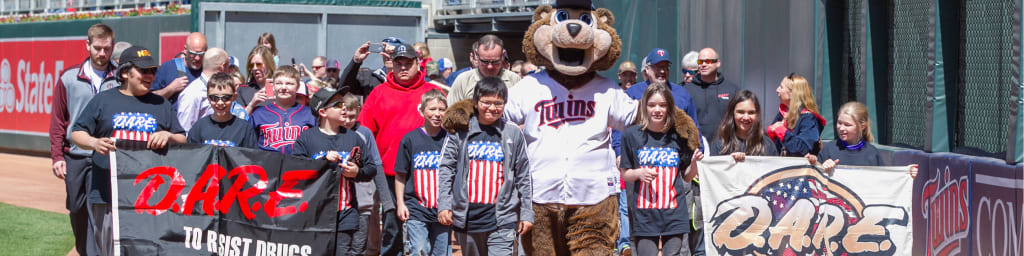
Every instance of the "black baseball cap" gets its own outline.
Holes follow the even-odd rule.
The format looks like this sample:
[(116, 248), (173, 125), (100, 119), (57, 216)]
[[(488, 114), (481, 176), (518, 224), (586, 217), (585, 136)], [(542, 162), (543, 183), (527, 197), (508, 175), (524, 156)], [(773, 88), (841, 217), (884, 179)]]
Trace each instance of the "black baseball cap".
[(396, 59), (402, 57), (406, 58), (415, 59), (419, 57), (418, 54), (414, 48), (410, 45), (404, 44), (399, 44), (395, 49), (393, 54), (391, 54), (392, 58)]
[(135, 67), (144, 69), (147, 68), (154, 68), (159, 66), (153, 58), (150, 51), (144, 47), (138, 46), (133, 46), (124, 50), (122, 54), (120, 59), (120, 63), (130, 63)]
[(336, 90), (336, 89), (328, 87), (321, 88), (310, 98), (309, 105), (314, 117), (319, 117), (318, 111), (323, 108), (329, 106), (329, 100), (337, 95), (343, 96), (351, 91), (351, 87), (346, 86)]

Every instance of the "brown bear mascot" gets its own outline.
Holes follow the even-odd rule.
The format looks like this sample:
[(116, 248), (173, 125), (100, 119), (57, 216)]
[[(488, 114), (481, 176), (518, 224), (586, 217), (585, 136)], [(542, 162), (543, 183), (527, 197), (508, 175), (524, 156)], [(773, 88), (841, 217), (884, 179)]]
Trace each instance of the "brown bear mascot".
[[(524, 37), (523, 48), (528, 60), (548, 69), (524, 78), (509, 90), (504, 110), (504, 118), (521, 126), (526, 139), (533, 194), (534, 226), (522, 238), (523, 249), (527, 255), (555, 256), (582, 255), (613, 255), (620, 227), (618, 213), (619, 173), (610, 143), (610, 129), (625, 130), (637, 117), (637, 102), (626, 95), (614, 81), (595, 74), (613, 66), (621, 52), (621, 42), (613, 27), (614, 17), (608, 9), (595, 9), (589, 0), (557, 0), (555, 6), (541, 6), (535, 11), (532, 24)], [(453, 104), (445, 114), (444, 127), (450, 130), (465, 129), (470, 116), (475, 112), (473, 101), (468, 100)], [(682, 110), (675, 109), (676, 120), (683, 120), (674, 129), (681, 137), (687, 138), (691, 149), (696, 149), (699, 137), (695, 124)]]

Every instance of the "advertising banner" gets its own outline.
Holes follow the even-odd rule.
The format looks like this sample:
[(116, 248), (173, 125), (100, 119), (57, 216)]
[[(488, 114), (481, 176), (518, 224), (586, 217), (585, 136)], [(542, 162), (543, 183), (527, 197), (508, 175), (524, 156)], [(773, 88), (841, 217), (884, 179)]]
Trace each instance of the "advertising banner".
[(61, 73), (64, 69), (84, 62), (88, 56), (85, 36), (69, 37), (24, 38), (10, 39), (0, 39), (0, 107), (0, 127), (0, 132), (44, 136), (48, 135), (48, 128), (53, 99), (53, 88), (58, 82)]
[(908, 175), (906, 166), (878, 167), (839, 166), (830, 174), (809, 166), (805, 158), (767, 157), (748, 157), (742, 162), (735, 162), (730, 156), (706, 157), (699, 163), (706, 251), (708, 255), (912, 255), (912, 223), (910, 219), (913, 179)]
[(338, 172), (326, 161), (313, 160), (252, 149), (191, 145), (169, 145), (168, 149), (155, 151), (146, 149), (144, 144), (119, 143), (117, 151), (111, 154), (112, 173), (116, 173), (114, 191), (115, 247), (124, 255), (333, 255), (338, 206)]

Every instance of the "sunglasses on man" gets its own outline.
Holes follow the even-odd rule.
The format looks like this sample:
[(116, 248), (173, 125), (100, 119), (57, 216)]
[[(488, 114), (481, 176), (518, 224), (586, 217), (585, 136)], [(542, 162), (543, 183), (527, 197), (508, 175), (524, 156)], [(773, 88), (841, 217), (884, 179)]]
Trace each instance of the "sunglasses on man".
[(149, 75), (154, 75), (157, 73), (157, 69), (159, 68), (154, 67), (152, 68), (137, 68), (137, 69), (140, 74)]
[(716, 59), (698, 59), (697, 62), (698, 65), (703, 64), (711, 64), (716, 63), (719, 61)]
[(205, 55), (206, 51), (199, 52), (193, 51), (187, 48), (185, 48), (186, 53), (193, 56), (201, 56)]

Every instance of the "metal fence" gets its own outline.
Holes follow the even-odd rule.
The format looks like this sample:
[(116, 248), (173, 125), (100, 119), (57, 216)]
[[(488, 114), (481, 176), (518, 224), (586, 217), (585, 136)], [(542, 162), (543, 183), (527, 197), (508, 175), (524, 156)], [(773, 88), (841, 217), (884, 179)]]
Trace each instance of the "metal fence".
[(167, 5), (173, 2), (180, 2), (182, 1), (159, 0), (0, 0), (0, 15), (36, 14), (65, 12), (70, 8), (79, 11), (114, 9), (119, 9), (143, 7), (153, 7)]

